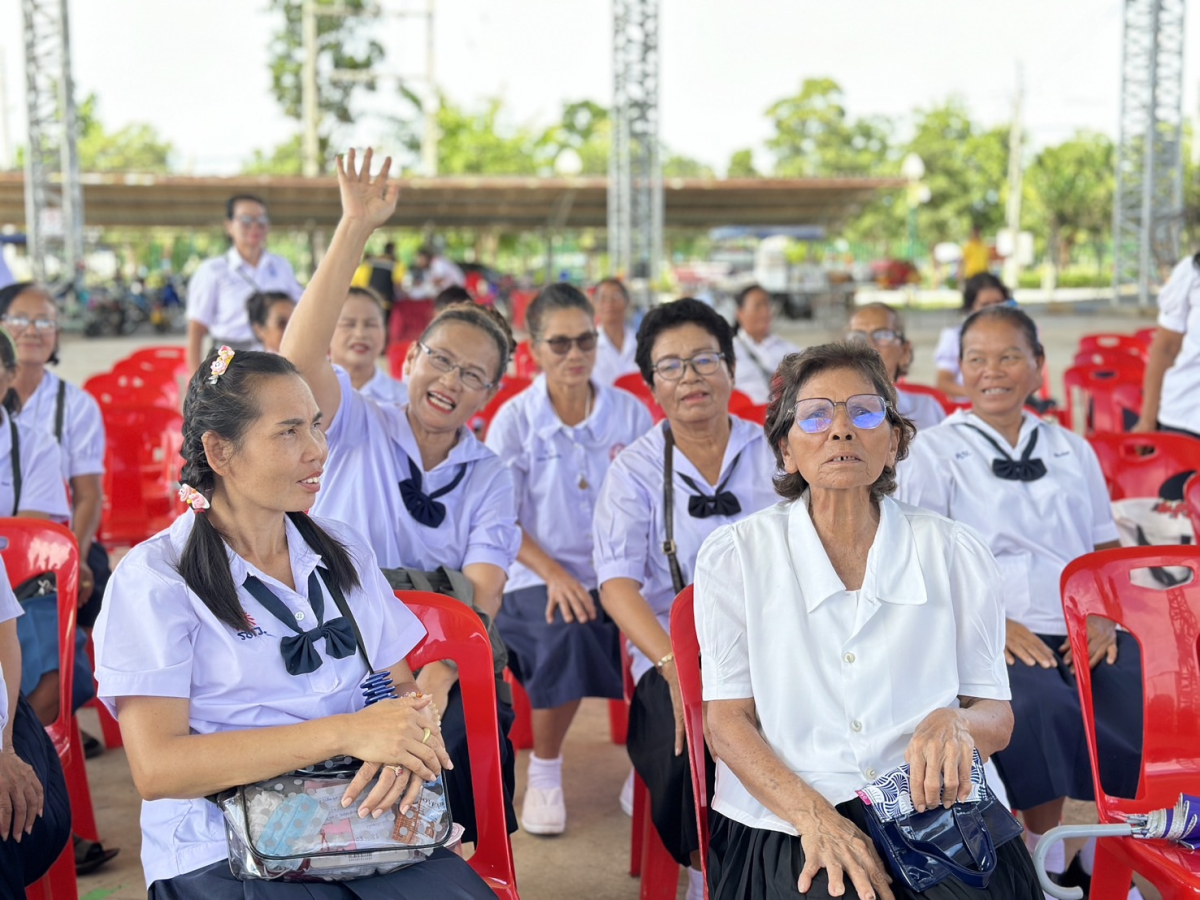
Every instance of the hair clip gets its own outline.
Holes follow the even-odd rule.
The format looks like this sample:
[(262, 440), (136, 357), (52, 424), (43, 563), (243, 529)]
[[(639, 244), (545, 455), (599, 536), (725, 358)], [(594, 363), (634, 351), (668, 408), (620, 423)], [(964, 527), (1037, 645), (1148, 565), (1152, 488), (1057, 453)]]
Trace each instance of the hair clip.
[(210, 384), (216, 384), (219, 377), (225, 373), (235, 353), (233, 349), (226, 345), (219, 347), (217, 359), (212, 362), (210, 369), (211, 375), (208, 380)]
[(179, 499), (190, 507), (195, 512), (201, 512), (209, 509), (211, 505), (207, 497), (199, 491), (186, 483), (182, 483), (178, 492)]

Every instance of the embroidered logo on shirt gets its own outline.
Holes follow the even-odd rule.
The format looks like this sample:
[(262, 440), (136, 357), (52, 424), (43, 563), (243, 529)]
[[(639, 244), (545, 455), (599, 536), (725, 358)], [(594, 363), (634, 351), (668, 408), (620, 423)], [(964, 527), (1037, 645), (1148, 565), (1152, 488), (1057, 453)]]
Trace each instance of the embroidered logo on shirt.
[(956, 452), (955, 459), (958, 460), (965, 459), (971, 455), (971, 451), (967, 450), (961, 450)]
[(612, 446), (609, 452), (610, 462), (613, 462), (621, 452), (625, 449), (626, 445), (623, 443), (617, 443)]
[(1071, 450), (1065, 450), (1063, 451), (1057, 451), (1053, 453), (1053, 458), (1059, 458), (1071, 455)]
[(258, 636), (270, 636), (262, 627), (258, 626), (253, 617), (248, 615), (246, 616), (252, 627), (251, 631), (242, 630), (237, 632), (239, 639), (244, 641), (253, 639)]

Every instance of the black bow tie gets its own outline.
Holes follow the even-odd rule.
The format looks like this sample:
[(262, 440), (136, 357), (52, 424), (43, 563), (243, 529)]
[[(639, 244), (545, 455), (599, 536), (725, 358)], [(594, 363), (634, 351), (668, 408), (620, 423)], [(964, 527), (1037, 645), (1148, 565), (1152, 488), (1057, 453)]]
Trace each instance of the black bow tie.
[(1022, 454), (1020, 460), (1013, 459), (996, 440), (976, 426), (964, 423), (985, 438), (1003, 457), (992, 460), (992, 472), (1001, 480), (1028, 482), (1036, 481), (1048, 473), (1043, 460), (1030, 458), (1038, 442), (1039, 431), (1035, 429), (1026, 448)]
[(422, 489), (423, 481), (421, 470), (412, 459), (407, 457), (411, 477), (398, 483), (402, 499), (406, 508), (415, 521), (424, 526), (432, 528), (438, 528), (446, 517), (446, 506), (436, 500), (453, 490), (464, 478), (466, 471), (466, 463), (460, 464), (456, 475), (449, 484), (429, 494), (424, 493)]
[(296, 633), (281, 640), (280, 649), (287, 672), (294, 676), (310, 673), (321, 667), (323, 660), (315, 645), (317, 640), (324, 638), (328, 655), (336, 659), (344, 658), (354, 653), (357, 646), (353, 626), (343, 615), (323, 623), (324, 599), (315, 568), (308, 580), (308, 600), (316, 617), (317, 627), (308, 631), (301, 630), (295, 621), (295, 616), (273, 592), (255, 576), (248, 575), (243, 586), (277, 619)]
[(726, 477), (717, 488), (715, 495), (706, 495), (692, 478), (681, 473), (680, 477), (691, 490), (695, 492), (688, 500), (688, 512), (692, 517), (703, 519), (716, 515), (726, 517), (736, 515), (742, 511), (738, 498), (730, 491), (725, 489), (740, 459), (740, 453), (735, 458)]

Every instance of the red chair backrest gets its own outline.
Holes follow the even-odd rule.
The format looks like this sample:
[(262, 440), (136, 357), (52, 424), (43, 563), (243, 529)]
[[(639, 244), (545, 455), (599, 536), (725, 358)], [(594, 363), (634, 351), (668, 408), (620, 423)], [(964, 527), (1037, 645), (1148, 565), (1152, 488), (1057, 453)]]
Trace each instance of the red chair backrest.
[(1073, 366), (1065, 371), (1063, 376), (1068, 421), (1077, 422), (1075, 403), (1079, 392), (1090, 400), (1090, 414), (1086, 426), (1086, 433), (1103, 431), (1122, 432), (1128, 430), (1126, 419), (1140, 416), (1141, 404), (1141, 388), (1146, 364), (1131, 355), (1127, 362), (1094, 366)]
[(1135, 332), (1134, 337), (1143, 344), (1144, 347), (1148, 350), (1154, 340), (1158, 330), (1157, 327), (1138, 330), (1140, 331)]
[(520, 342), (517, 346), (513, 356), (514, 373), (518, 377), (532, 380), (541, 372), (540, 368), (533, 356), (530, 343), (528, 340)]
[(1135, 356), (1144, 362), (1147, 358), (1147, 345), (1144, 340), (1136, 335), (1113, 333), (1097, 333), (1083, 336), (1080, 340), (1078, 348), (1078, 353), (1105, 352), (1116, 351)]
[[(64, 526), (44, 520), (25, 518), (0, 518), (0, 537), (5, 539), (7, 545), (0, 549), (10, 584), (15, 588), (36, 575), (55, 573), (58, 602), (58, 630), (59, 672), (72, 672), (74, 667), (79, 565), (78, 545), (72, 532)], [(72, 726), (72, 678), (60, 678), (58, 717), (47, 729), (60, 758), (64, 758), (70, 745)], [(9, 673), (9, 678), (19, 678), (19, 673)]]
[(514, 329), (525, 330), (526, 326), (525, 319), (526, 311), (529, 305), (537, 295), (537, 290), (514, 290), (509, 295), (511, 314), (511, 322)]
[(153, 346), (140, 349), (131, 354), (117, 364), (128, 363), (147, 364), (158, 371), (169, 371), (174, 376), (185, 380), (189, 379), (192, 373), (187, 367), (186, 348), (179, 346)]
[(957, 403), (940, 390), (934, 387), (904, 381), (896, 384), (896, 389), (908, 393), (933, 397), (942, 407), (947, 416), (961, 408), (969, 408), (969, 403)]
[(618, 377), (613, 385), (632, 394), (644, 404), (651, 414), (654, 423), (661, 422), (665, 418), (665, 414), (657, 403), (650, 388), (645, 382), (640, 373), (631, 373)]
[[(1193, 791), (1200, 774), (1200, 657), (1196, 651), (1200, 633), (1200, 550), (1193, 546), (1124, 547), (1085, 555), (1067, 565), (1062, 577), (1062, 600), (1073, 657), (1087, 659), (1087, 616), (1094, 615), (1111, 620), (1131, 632), (1141, 645), (1144, 710), (1142, 766), (1137, 797), (1132, 800), (1113, 797), (1104, 792), (1099, 776), (1090, 667), (1076, 667), (1100, 822), (1111, 822), (1128, 814), (1173, 806), (1181, 792)], [(1190, 582), (1165, 589), (1141, 587), (1130, 582), (1130, 571), (1149, 567), (1185, 567), (1191, 570)]]
[(1200, 440), (1181, 435), (1161, 432), (1128, 434), (1098, 432), (1089, 436), (1088, 440), (1097, 455), (1112, 499), (1117, 500), (1135, 497), (1157, 497), (1164, 482), (1182, 472), (1200, 470)]
[(388, 345), (386, 353), (390, 373), (393, 378), (400, 380), (404, 377), (404, 365), (412, 342), (406, 341), (397, 341)]
[(709, 831), (707, 779), (702, 710), (703, 694), (700, 667), (700, 652), (695, 627), (693, 585), (688, 585), (678, 595), (672, 606), (670, 616), (670, 636), (684, 709), (684, 722), (690, 762), (700, 840), (700, 856), (706, 884)]
[(1185, 485), (1184, 498), (1189, 517), (1193, 526), (1193, 530), (1196, 540), (1200, 540), (1200, 472), (1190, 478)]
[(484, 439), (491, 421), (504, 403), (527, 388), (531, 383), (530, 379), (513, 376), (505, 376), (497, 393), (493, 399), (468, 422), (469, 426), (480, 440)]
[(1120, 349), (1109, 349), (1105, 350), (1077, 351), (1072, 365), (1079, 366), (1110, 367), (1123, 365), (1131, 359), (1138, 360), (1142, 358)]
[(109, 405), (100, 407), (108, 439), (103, 482), (104, 505), (98, 537), (102, 542), (131, 546), (169, 526), (185, 508), (177, 502), (178, 473), (182, 464), (181, 457), (183, 419), (177, 410), (158, 407)]
[(493, 662), (490, 640), (479, 616), (468, 606), (452, 598), (426, 592), (396, 591), (396, 596), (415, 614), (427, 631), (426, 637), (408, 656), (409, 667), (416, 669), (435, 661), (451, 659), (457, 663), (464, 711), (478, 834), (477, 848), (468, 863), (498, 895), (516, 898), (516, 878), (505, 813)]
[(182, 398), (178, 384), (172, 375), (146, 373), (114, 372), (95, 375), (84, 383), (84, 389), (95, 398), (100, 405), (134, 405), (157, 406), (176, 410), (181, 408)]
[(744, 392), (734, 389), (731, 394), (728, 408), (731, 415), (764, 425), (767, 406), (756, 404)]

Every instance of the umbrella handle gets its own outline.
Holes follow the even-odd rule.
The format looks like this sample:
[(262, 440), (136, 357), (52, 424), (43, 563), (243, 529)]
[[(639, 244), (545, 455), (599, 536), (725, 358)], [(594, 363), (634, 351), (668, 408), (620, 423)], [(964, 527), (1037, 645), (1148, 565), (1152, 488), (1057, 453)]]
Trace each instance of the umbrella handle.
[(1106, 824), (1063, 825), (1053, 828), (1040, 838), (1033, 855), (1033, 859), (1038, 878), (1042, 888), (1046, 893), (1060, 900), (1080, 900), (1084, 896), (1081, 888), (1060, 886), (1051, 881), (1045, 869), (1045, 859), (1051, 849), (1056, 843), (1070, 838), (1083, 837), (1087, 838), (1103, 836), (1132, 836), (1132, 827), (1127, 823)]

